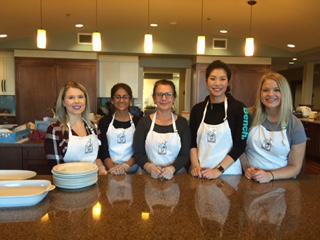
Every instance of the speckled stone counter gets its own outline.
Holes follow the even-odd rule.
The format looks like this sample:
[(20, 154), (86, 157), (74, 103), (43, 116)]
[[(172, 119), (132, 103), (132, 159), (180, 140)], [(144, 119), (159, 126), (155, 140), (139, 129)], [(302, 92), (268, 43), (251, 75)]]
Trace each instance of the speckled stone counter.
[[(222, 179), (210, 181), (194, 179), (188, 175), (176, 176), (174, 180), (161, 182), (144, 175), (127, 176), (123, 177), (116, 177), (108, 176), (100, 177), (97, 184), (81, 191), (73, 192), (56, 189), (50, 193), (46, 199), (36, 206), (27, 208), (11, 209), (0, 209), (0, 239), (117, 239), (320, 239), (320, 176), (314, 175), (306, 175), (297, 180), (278, 181), (267, 184), (259, 184), (248, 180), (243, 177), (226, 177)], [(51, 179), (51, 176), (38, 176), (39, 179)]]

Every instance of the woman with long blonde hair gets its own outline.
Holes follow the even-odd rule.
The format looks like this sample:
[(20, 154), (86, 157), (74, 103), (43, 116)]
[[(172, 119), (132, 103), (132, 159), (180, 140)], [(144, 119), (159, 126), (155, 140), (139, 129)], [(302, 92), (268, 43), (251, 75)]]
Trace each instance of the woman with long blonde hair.
[(256, 100), (254, 116), (247, 142), (246, 152), (241, 158), (244, 168), (246, 177), (261, 183), (269, 182), (273, 180), (291, 178), (297, 176), (301, 170), (305, 153), (306, 143), (306, 135), (301, 121), (292, 114), (292, 98), (289, 85), (285, 77), (278, 73), (271, 72), (262, 76)]

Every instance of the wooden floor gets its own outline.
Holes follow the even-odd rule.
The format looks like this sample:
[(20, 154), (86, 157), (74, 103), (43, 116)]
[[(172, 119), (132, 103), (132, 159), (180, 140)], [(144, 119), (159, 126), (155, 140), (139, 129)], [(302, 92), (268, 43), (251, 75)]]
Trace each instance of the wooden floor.
[(309, 174), (320, 174), (320, 159), (313, 158), (307, 157), (306, 159), (306, 163), (304, 169), (304, 173)]

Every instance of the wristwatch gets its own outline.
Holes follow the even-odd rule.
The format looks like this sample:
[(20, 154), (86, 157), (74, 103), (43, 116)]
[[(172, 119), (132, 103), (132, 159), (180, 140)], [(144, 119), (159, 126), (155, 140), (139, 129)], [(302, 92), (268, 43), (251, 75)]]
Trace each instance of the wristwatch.
[(217, 167), (217, 171), (218, 170), (222, 173), (224, 173), (225, 169), (220, 165), (221, 166)]

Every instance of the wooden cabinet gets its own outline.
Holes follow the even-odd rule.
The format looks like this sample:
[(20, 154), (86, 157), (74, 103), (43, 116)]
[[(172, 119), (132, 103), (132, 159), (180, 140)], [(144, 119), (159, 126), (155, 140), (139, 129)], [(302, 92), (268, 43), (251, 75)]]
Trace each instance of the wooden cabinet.
[(15, 95), (15, 81), (14, 62), (14, 57), (12, 52), (0, 52), (0, 95)]
[(96, 81), (97, 71), (96, 60), (81, 60), (59, 59), (16, 58), (16, 97), (17, 107), (16, 112), (18, 124), (21, 124), (29, 121), (40, 120), (45, 116), (51, 115), (50, 108), (54, 107), (60, 88), (67, 82), (71, 80), (83, 84), (87, 89), (89, 94), (91, 111), (96, 113), (96, 107), (97, 87)]
[(40, 144), (37, 146), (27, 147), (23, 147), (22, 150), (23, 165), (23, 169), (26, 169), (35, 171), (39, 174), (50, 174), (51, 170), (51, 168), (48, 163), (48, 162), (45, 157), (45, 155), (44, 148), (42, 144), (40, 146)]
[(120, 82), (126, 83), (131, 86), (132, 92), (134, 97), (138, 97), (138, 88), (139, 58), (136, 56), (99, 56), (99, 97), (110, 97), (110, 92), (113, 85)]
[[(261, 76), (271, 68), (267, 65), (240, 65), (230, 64), (229, 66), (232, 72), (232, 76), (230, 82), (230, 86), (232, 94), (234, 97), (242, 102), (247, 106), (254, 106), (255, 102), (257, 91)], [(206, 79), (205, 75), (208, 64), (197, 64), (193, 66), (193, 74), (191, 88), (192, 93), (191, 96), (191, 102), (192, 106), (197, 103), (204, 100), (205, 97), (209, 94), (206, 85)]]
[(304, 125), (307, 136), (308, 137), (306, 151), (306, 155), (311, 157), (315, 157), (320, 159), (320, 122), (319, 124), (305, 121), (303, 121), (303, 125)]
[(37, 174), (51, 174), (51, 167), (52, 167), (46, 159), (43, 144), (41, 143), (33, 144), (35, 143), (25, 143), (23, 144), (0, 144), (0, 169), (18, 169), (31, 170), (37, 172)]
[(21, 169), (23, 168), (22, 159), (22, 149), (17, 147), (10, 147), (12, 146), (4, 147), (0, 146), (0, 169)]

